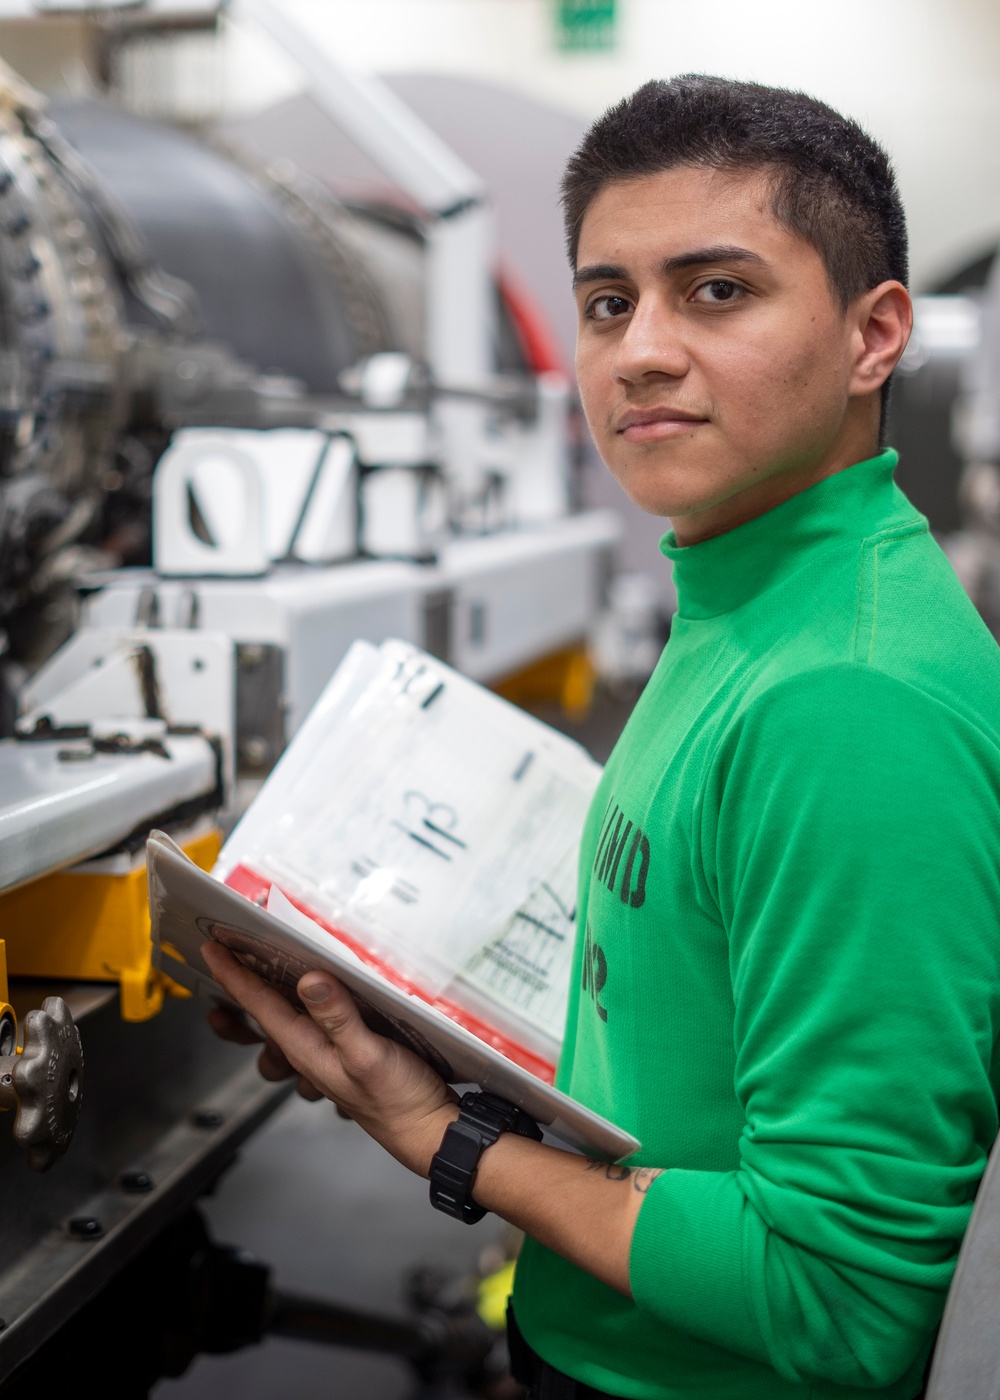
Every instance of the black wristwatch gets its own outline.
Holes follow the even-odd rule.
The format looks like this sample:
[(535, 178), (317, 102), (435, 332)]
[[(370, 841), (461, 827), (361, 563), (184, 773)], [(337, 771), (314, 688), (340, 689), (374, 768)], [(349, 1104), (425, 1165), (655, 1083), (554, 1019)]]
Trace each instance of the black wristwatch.
[(431, 1204), (439, 1210), (468, 1224), (479, 1222), (487, 1212), (471, 1199), (479, 1161), (484, 1151), (495, 1143), (502, 1133), (509, 1132), (541, 1141), (542, 1132), (535, 1120), (504, 1099), (486, 1092), (468, 1092), (461, 1098), (459, 1118), (448, 1126), (440, 1148), (432, 1160), (429, 1176)]

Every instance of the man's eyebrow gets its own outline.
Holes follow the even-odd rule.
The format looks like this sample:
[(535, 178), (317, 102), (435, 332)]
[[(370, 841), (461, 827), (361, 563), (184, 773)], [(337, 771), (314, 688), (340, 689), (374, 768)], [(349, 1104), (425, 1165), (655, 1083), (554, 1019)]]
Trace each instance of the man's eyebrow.
[[(694, 250), (664, 260), (660, 268), (666, 275), (689, 268), (707, 264), (739, 262), (765, 266), (765, 259), (751, 250), (734, 245), (719, 245)], [(626, 281), (630, 279), (624, 266), (613, 264), (595, 264), (576, 269), (573, 278), (574, 289), (584, 284), (602, 281)]]
[(609, 264), (596, 264), (576, 269), (573, 276), (573, 287), (575, 288), (584, 283), (607, 280), (612, 281), (628, 280), (625, 268), (619, 265)]
[(695, 250), (664, 260), (661, 266), (662, 271), (666, 274), (705, 264), (741, 262), (765, 266), (765, 259), (751, 250), (733, 245), (720, 245)]

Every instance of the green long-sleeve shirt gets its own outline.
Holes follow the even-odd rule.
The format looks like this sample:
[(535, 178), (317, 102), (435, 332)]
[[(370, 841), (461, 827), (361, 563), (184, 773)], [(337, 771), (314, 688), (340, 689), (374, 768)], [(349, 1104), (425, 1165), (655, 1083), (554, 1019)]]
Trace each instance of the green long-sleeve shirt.
[(642, 1205), (629, 1259), (633, 1302), (529, 1240), (518, 1267), (513, 1305), (526, 1339), (555, 1367), (610, 1393), (649, 1400), (773, 1400), (915, 1396), (997, 1120), (1000, 1007), (1000, 651), (968, 601), (922, 519), (892, 482), (892, 451), (829, 478), (741, 528), (686, 549), (664, 539), (680, 601), (669, 644), (609, 763), (586, 825), (581, 858), (577, 955), (559, 1085), (642, 1140), (635, 1164), (663, 1167)]

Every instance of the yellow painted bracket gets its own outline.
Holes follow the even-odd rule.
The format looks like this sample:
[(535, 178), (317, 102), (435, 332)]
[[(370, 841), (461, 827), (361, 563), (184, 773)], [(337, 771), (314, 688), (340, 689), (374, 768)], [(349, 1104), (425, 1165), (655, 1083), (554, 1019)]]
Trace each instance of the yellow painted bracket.
[[(7, 999), (5, 975), (30, 977), (119, 983), (121, 1015), (125, 1021), (145, 1021), (160, 1011), (165, 993), (187, 995), (153, 966), (145, 864), (121, 874), (89, 873), (85, 869), (57, 872), (0, 895), (0, 936), (6, 944), (6, 965), (2, 984), (3, 1000)], [(182, 845), (189, 857), (203, 869), (211, 869), (221, 847), (221, 834), (215, 828)]]
[(581, 646), (553, 653), (533, 663), (522, 670), (493, 683), (492, 689), (513, 704), (530, 709), (534, 704), (557, 704), (569, 718), (584, 718), (592, 705), (596, 676), (586, 648)]
[[(12, 1021), (14, 1038), (16, 1045), (17, 1029), (16, 1015), (10, 1003), (7, 968), (6, 949), (4, 940), (0, 939), (0, 1021), (7, 1017)], [(9, 1053), (5, 1050), (0, 1050), (0, 1053)]]

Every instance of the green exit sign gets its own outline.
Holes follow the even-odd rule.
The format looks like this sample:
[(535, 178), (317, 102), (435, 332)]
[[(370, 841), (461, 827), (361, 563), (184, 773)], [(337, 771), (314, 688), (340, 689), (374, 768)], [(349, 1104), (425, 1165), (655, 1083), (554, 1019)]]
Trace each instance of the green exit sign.
[(559, 49), (566, 52), (607, 52), (614, 49), (616, 40), (616, 0), (553, 0), (555, 22), (556, 44)]

